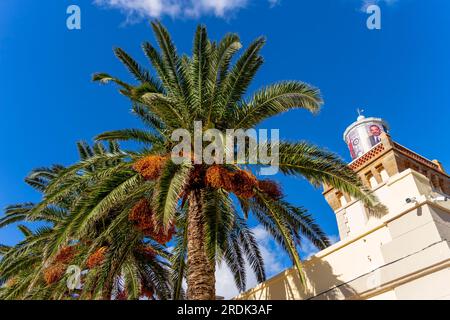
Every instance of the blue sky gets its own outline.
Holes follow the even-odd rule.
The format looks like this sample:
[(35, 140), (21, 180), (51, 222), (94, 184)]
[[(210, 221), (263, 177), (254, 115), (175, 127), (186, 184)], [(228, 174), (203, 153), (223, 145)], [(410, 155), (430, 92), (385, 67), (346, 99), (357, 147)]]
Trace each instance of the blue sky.
[[(320, 88), (326, 102), (320, 115), (313, 116), (303, 111), (290, 112), (265, 122), (262, 127), (279, 128), (281, 137), (290, 140), (307, 140), (338, 153), (346, 160), (350, 158), (342, 138), (343, 131), (356, 117), (356, 108), (364, 108), (368, 116), (384, 117), (390, 125), (392, 138), (430, 159), (438, 158), (450, 169), (450, 155), (448, 127), (450, 116), (450, 33), (449, 22), (450, 2), (446, 0), (389, 0), (375, 1), (353, 0), (198, 0), (129, 0), (62, 0), (58, 1), (2, 0), (0, 4), (0, 127), (3, 155), (0, 159), (0, 207), (23, 201), (37, 201), (40, 196), (23, 183), (23, 179), (32, 168), (57, 163), (70, 164), (77, 160), (75, 142), (82, 139), (89, 141), (98, 133), (108, 130), (140, 126), (131, 115), (129, 104), (112, 86), (99, 86), (89, 81), (93, 72), (104, 71), (126, 79), (131, 79), (112, 53), (112, 48), (120, 46), (140, 61), (146, 63), (139, 45), (145, 40), (154, 41), (147, 20), (158, 16), (171, 32), (180, 52), (189, 52), (195, 27), (199, 22), (206, 24), (211, 38), (219, 38), (229, 31), (239, 33), (244, 46), (259, 35), (267, 36), (267, 44), (263, 51), (265, 63), (252, 86), (252, 90), (271, 82), (293, 79), (305, 81)], [(329, 235), (336, 236), (337, 230), (334, 215), (319, 191), (300, 179), (281, 179), (289, 200), (310, 210)], [(364, 4), (377, 2), (382, 11), (382, 30), (369, 31), (366, 27), (367, 14), (361, 10)], [(82, 15), (82, 31), (69, 31), (66, 27), (66, 8), (72, 4), (80, 5)], [(14, 228), (0, 229), (0, 243), (13, 244), (21, 238)], [(265, 242), (271, 259), (279, 264), (278, 269), (289, 265), (284, 257), (276, 255), (272, 242)]]

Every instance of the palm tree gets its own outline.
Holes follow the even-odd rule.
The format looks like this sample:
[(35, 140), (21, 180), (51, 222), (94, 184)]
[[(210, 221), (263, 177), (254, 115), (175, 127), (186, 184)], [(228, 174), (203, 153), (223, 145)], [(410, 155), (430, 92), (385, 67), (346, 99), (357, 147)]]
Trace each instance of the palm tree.
[[(82, 275), (83, 284), (81, 289), (77, 291), (80, 299), (111, 298), (124, 298), (135, 299), (142, 297), (168, 299), (171, 295), (169, 260), (171, 256), (164, 247), (152, 239), (143, 237), (128, 221), (118, 227), (110, 221), (104, 220), (93, 225), (89, 233), (81, 237), (69, 233), (70, 241), (54, 255), (49, 254), (54, 246), (54, 241), (73, 219), (71, 210), (76, 199), (80, 197), (83, 189), (74, 189), (36, 214), (31, 214), (40, 204), (26, 203), (9, 206), (0, 222), (0, 227), (4, 227), (13, 223), (23, 221), (41, 222), (45, 224), (33, 232), (24, 225), (17, 226), (26, 238), (14, 247), (1, 246), (0, 283), (7, 283), (0, 291), (0, 299), (64, 299), (74, 297), (67, 287), (65, 273), (69, 265), (82, 266), (85, 271)], [(55, 165), (49, 168), (37, 168), (24, 180), (36, 190), (45, 194), (50, 183), (67, 169), (59, 165)], [(99, 142), (92, 148), (83, 142), (77, 144), (80, 156), (83, 161), (109, 153), (121, 152), (116, 142), (111, 142), (107, 151)], [(90, 166), (83, 175), (77, 175), (81, 180), (88, 172), (97, 174), (120, 162), (106, 160), (102, 165)]]
[[(148, 126), (149, 130), (131, 129), (108, 132), (98, 136), (96, 140), (136, 140), (149, 146), (146, 156), (136, 160), (134, 168), (144, 179), (155, 182), (151, 204), (153, 212), (166, 231), (177, 219), (178, 207), (186, 204), (188, 208), (185, 219), (187, 250), (187, 298), (192, 299), (215, 299), (215, 264), (227, 251), (226, 241), (241, 213), (246, 216), (251, 212), (288, 253), (300, 272), (301, 263), (296, 247), (305, 236), (321, 249), (330, 244), (324, 234), (304, 209), (295, 207), (285, 201), (272, 181), (258, 181), (251, 172), (243, 170), (241, 164), (213, 165), (197, 164), (187, 161), (180, 165), (175, 164), (167, 157), (174, 145), (170, 138), (174, 130), (181, 128), (193, 133), (195, 121), (202, 121), (204, 131), (212, 127), (219, 130), (253, 128), (269, 117), (300, 107), (313, 112), (319, 111), (322, 101), (318, 90), (302, 82), (288, 81), (270, 85), (259, 90), (249, 99), (244, 98), (250, 84), (263, 62), (260, 51), (266, 40), (258, 38), (232, 63), (235, 53), (242, 48), (237, 34), (228, 34), (218, 43), (208, 39), (206, 28), (199, 25), (196, 31), (191, 56), (178, 54), (167, 30), (157, 21), (152, 26), (160, 51), (147, 42), (142, 47), (156, 74), (156, 78), (122, 49), (115, 49), (116, 55), (128, 69), (138, 83), (133, 85), (104, 73), (96, 74), (93, 79), (102, 83), (113, 82), (120, 86), (120, 92), (132, 100), (134, 113)], [(283, 174), (302, 176), (315, 185), (326, 183), (363, 201), (373, 208), (375, 199), (366, 192), (357, 176), (336, 155), (304, 142), (298, 143), (281, 142), (280, 147), (280, 169)], [(238, 198), (241, 209), (238, 213), (230, 199), (232, 193)]]
[[(20, 229), (24, 234), (26, 238), (14, 247), (2, 246), (1, 250), (2, 260), (0, 264), (1, 276), (1, 282), (5, 284), (0, 290), (0, 300), (35, 299), (41, 300), (80, 299), (137, 299), (144, 296), (151, 299), (168, 299), (171, 293), (169, 278), (168, 263), (157, 257), (157, 253), (152, 246), (145, 242), (127, 243), (126, 250), (116, 245), (105, 247), (97, 251), (88, 244), (81, 242), (63, 248), (50, 263), (46, 263), (45, 257), (47, 244), (56, 233), (49, 227), (40, 228), (35, 232), (21, 225)], [(71, 274), (75, 275), (76, 270), (70, 267), (84, 266), (79, 271), (81, 287), (68, 289), (67, 284)], [(117, 265), (111, 265), (111, 261), (117, 261), (119, 257), (124, 260)], [(114, 276), (110, 280), (111, 269), (115, 270)], [(106, 297), (104, 287), (109, 289)], [(124, 235), (123, 240), (131, 239)]]
[[(146, 198), (153, 189), (147, 184), (134, 188), (117, 189), (121, 185), (129, 186), (129, 181), (139, 175), (133, 171), (131, 179), (126, 170), (133, 163), (124, 159), (133, 156), (119, 148), (112, 140), (107, 150), (98, 142), (92, 148), (83, 142), (77, 144), (80, 162), (68, 167), (57, 165), (47, 168), (36, 168), (26, 179), (26, 183), (45, 195), (41, 203), (26, 203), (9, 206), (4, 217), (0, 221), (0, 228), (19, 221), (44, 222), (46, 227), (40, 228), (34, 233), (24, 226), (18, 226), (27, 235), (25, 240), (13, 247), (1, 246), (3, 258), (0, 263), (0, 282), (8, 283), (0, 292), (0, 297), (7, 299), (54, 299), (73, 298), (67, 289), (65, 271), (69, 265), (85, 266), (89, 272), (83, 274), (83, 287), (78, 293), (80, 299), (101, 299), (119, 298), (134, 299), (143, 295), (160, 299), (179, 299), (184, 297), (182, 283), (185, 276), (186, 236), (184, 220), (185, 210), (180, 208), (175, 239), (176, 246), (171, 255), (163, 246), (168, 240), (167, 236), (159, 234), (148, 228), (150, 220), (146, 214)], [(233, 225), (233, 232), (227, 235), (227, 250), (223, 257), (235, 276), (236, 284), (241, 291), (245, 289), (245, 265), (242, 255), (243, 249), (256, 268), (258, 280), (264, 280), (263, 262), (254, 238), (245, 221), (236, 220)], [(88, 202), (105, 205), (106, 214), (95, 217), (88, 215), (96, 210), (84, 210)], [(77, 228), (73, 224), (88, 219), (90, 223)], [(118, 197), (123, 201), (117, 201), (108, 206), (107, 202)], [(142, 156), (137, 152), (136, 157)]]
[[(233, 163), (208, 165), (195, 163), (190, 157), (180, 164), (171, 161), (170, 155), (176, 143), (170, 139), (176, 129), (186, 129), (193, 135), (195, 121), (202, 121), (204, 131), (213, 127), (223, 132), (227, 129), (251, 129), (272, 116), (297, 108), (318, 112), (322, 101), (318, 90), (302, 82), (287, 81), (267, 86), (254, 93), (249, 99), (245, 98), (249, 86), (263, 62), (260, 51), (266, 41), (259, 37), (235, 60), (235, 55), (242, 47), (237, 34), (228, 34), (219, 42), (209, 41), (205, 26), (197, 27), (191, 56), (179, 55), (166, 29), (157, 21), (152, 26), (160, 51), (147, 42), (143, 44), (143, 49), (155, 72), (155, 77), (121, 49), (115, 49), (116, 55), (138, 82), (131, 84), (105, 73), (96, 74), (93, 79), (101, 83), (114, 82), (120, 87), (120, 92), (130, 99), (134, 113), (146, 125), (146, 129), (129, 129), (106, 132), (97, 137), (97, 141), (137, 141), (145, 146), (138, 152), (112, 152), (89, 158), (66, 169), (48, 185), (43, 201), (30, 211), (30, 216), (37, 216), (47, 207), (78, 190), (81, 194), (71, 208), (72, 215), (49, 246), (50, 256), (54, 255), (74, 235), (79, 238), (90, 233), (93, 227), (105, 220), (110, 221), (114, 228), (122, 228), (130, 221), (142, 221), (136, 226), (142, 232), (166, 238), (176, 232), (172, 259), (173, 281), (173, 298), (182, 298), (181, 280), (187, 276), (187, 299), (215, 299), (215, 264), (224, 261), (231, 267), (239, 290), (245, 289), (245, 258), (262, 282), (265, 278), (261, 256), (250, 228), (246, 225), (246, 219), (251, 213), (287, 252), (302, 276), (301, 263), (297, 248), (306, 238), (321, 249), (329, 245), (328, 239), (305, 209), (293, 206), (285, 200), (278, 184), (274, 181), (258, 179), (249, 169), (257, 169), (264, 164)], [(325, 183), (364, 201), (368, 206), (375, 207), (375, 200), (363, 187), (357, 176), (336, 155), (305, 142), (295, 143), (281, 142), (279, 148), (279, 167), (282, 174), (305, 177), (315, 186)], [(106, 162), (114, 163), (104, 170), (79, 176), (79, 172)]]

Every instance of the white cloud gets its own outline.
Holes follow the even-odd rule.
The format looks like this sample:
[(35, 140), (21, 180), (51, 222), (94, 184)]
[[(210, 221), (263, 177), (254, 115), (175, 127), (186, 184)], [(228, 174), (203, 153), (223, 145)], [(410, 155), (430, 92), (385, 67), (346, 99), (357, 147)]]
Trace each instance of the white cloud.
[(340, 241), (340, 237), (337, 235), (331, 235), (327, 238), (329, 238), (331, 245), (332, 245)]
[[(165, 16), (169, 16), (175, 18), (197, 18), (204, 15), (212, 15), (223, 18), (227, 17), (232, 13), (247, 6), (250, 0), (94, 0), (94, 4), (123, 11), (127, 16), (128, 21), (133, 20), (138, 20), (144, 18), (159, 18)], [(267, 0), (271, 8), (278, 4), (280, 0)]]
[(314, 255), (319, 251), (310, 241), (305, 239), (302, 244), (301, 247), (301, 254), (304, 260), (306, 260), (310, 258), (310, 257)]
[(371, 6), (369, 5), (374, 5), (374, 4), (378, 5), (382, 4), (391, 5), (397, 2), (399, 0), (363, 0), (362, 2), (361, 10), (364, 12), (366, 12), (367, 7)]
[(248, 0), (194, 0), (187, 4), (184, 10), (186, 16), (195, 18), (202, 15), (213, 14), (219, 17), (223, 17), (227, 14), (235, 10), (241, 9), (247, 5)]
[(259, 225), (252, 229), (256, 239), (260, 247), (261, 254), (265, 264), (266, 273), (270, 276), (280, 272), (284, 269), (284, 266), (281, 259), (285, 256), (283, 249), (276, 244), (272, 239), (272, 237), (263, 227)]
[(268, 0), (269, 2), (269, 4), (271, 8), (278, 5), (279, 3), (280, 5), (281, 0)]
[[(252, 229), (259, 246), (266, 270), (267, 277), (270, 277), (283, 271), (286, 267), (282, 262), (285, 255), (283, 251), (279, 246), (275, 244), (270, 235), (262, 226), (258, 226)], [(235, 285), (233, 275), (225, 263), (216, 269), (216, 291), (217, 295), (225, 297), (225, 299), (230, 299), (238, 295), (239, 293)], [(247, 285), (247, 289), (254, 288), (257, 284), (257, 280), (252, 269), (247, 263), (246, 265)]]
[[(231, 299), (239, 294), (239, 292), (236, 287), (233, 275), (232, 274), (228, 267), (224, 262), (220, 267), (216, 265), (216, 274), (215, 272), (216, 280), (216, 294), (223, 297), (227, 300)], [(248, 264), (246, 264), (247, 287), (248, 289), (253, 287), (257, 285), (257, 280), (253, 272)]]
[[(303, 259), (306, 260), (308, 259), (314, 255), (319, 252), (319, 249), (312, 244), (309, 240), (305, 239), (304, 240), (300, 248), (301, 252), (300, 252)], [(340, 241), (340, 240), (339, 236), (335, 235), (329, 235), (328, 238), (330, 242), (330, 245), (334, 245), (336, 243)]]

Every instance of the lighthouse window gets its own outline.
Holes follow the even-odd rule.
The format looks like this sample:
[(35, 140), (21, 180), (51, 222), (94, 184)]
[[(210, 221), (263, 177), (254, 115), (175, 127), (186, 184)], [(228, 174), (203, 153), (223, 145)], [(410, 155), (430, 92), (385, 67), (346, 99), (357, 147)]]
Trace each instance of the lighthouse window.
[(380, 165), (376, 167), (376, 169), (380, 176), (383, 182), (385, 182), (389, 179), (389, 175), (383, 166), (384, 165)]
[(368, 183), (370, 187), (371, 188), (375, 188), (378, 184), (373, 174), (371, 173), (373, 172), (369, 172), (365, 174), (366, 178), (366, 180)]
[(348, 203), (346, 198), (342, 193), (338, 193), (337, 196), (338, 199), (341, 206), (342, 207), (343, 207)]
[(445, 192), (444, 187), (444, 180), (440, 178), (439, 179), (439, 190), (443, 192)]

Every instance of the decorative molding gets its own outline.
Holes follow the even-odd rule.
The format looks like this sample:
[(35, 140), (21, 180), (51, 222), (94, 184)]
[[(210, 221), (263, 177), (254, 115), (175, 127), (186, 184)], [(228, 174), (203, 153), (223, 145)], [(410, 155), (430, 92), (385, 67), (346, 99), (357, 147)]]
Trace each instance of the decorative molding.
[(356, 170), (374, 158), (378, 156), (384, 151), (385, 151), (385, 147), (383, 143), (379, 143), (370, 150), (360, 157), (356, 159), (348, 165), (352, 170)]

